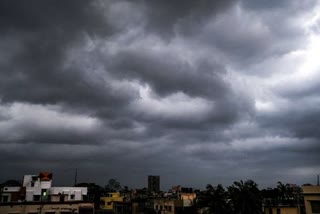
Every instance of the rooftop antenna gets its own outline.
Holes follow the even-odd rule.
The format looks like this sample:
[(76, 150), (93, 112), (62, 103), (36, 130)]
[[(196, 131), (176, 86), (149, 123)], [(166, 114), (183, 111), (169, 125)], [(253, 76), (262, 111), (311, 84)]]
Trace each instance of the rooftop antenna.
[(76, 167), (75, 172), (74, 185), (75, 187), (77, 183), (77, 169)]

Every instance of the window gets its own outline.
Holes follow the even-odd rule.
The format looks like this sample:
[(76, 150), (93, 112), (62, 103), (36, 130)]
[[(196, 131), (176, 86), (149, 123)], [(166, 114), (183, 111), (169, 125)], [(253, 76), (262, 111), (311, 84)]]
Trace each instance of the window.
[(279, 208), (277, 208), (277, 214), (281, 214), (281, 209)]
[(320, 201), (310, 201), (311, 205), (312, 214), (313, 213), (320, 213)]
[(47, 194), (47, 189), (42, 189), (41, 194), (42, 196), (46, 196)]
[(9, 198), (8, 195), (4, 195), (3, 197), (2, 195), (2, 202), (8, 202)]
[(70, 195), (70, 199), (73, 200), (75, 199), (75, 195)]
[(59, 199), (60, 202), (64, 202), (65, 200), (65, 199), (64, 195), (59, 193), (60, 194)]
[(100, 203), (101, 206), (105, 206), (105, 201), (101, 200)]
[(272, 214), (272, 208), (270, 206), (269, 210), (269, 214)]
[(162, 204), (161, 206), (160, 204), (160, 210), (164, 209), (163, 208)]
[(107, 202), (107, 205), (112, 205), (112, 202)]
[(170, 211), (172, 211), (172, 206), (168, 206), (168, 211), (172, 212)]
[(40, 201), (40, 195), (34, 195), (33, 198), (34, 201)]

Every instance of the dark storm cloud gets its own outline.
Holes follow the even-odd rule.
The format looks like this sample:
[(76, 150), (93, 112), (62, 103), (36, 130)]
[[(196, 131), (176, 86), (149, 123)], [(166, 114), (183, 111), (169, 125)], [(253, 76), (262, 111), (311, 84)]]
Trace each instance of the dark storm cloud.
[(224, 68), (220, 65), (213, 62), (205, 61), (199, 61), (196, 65), (192, 65), (189, 61), (184, 61), (175, 56), (176, 53), (170, 53), (169, 50), (157, 53), (151, 50), (137, 50), (121, 52), (112, 59), (111, 60), (111, 67), (114, 71), (121, 71), (119, 72), (115, 72), (115, 75), (120, 75), (124, 78), (128, 78), (139, 79), (150, 84), (158, 94), (165, 95), (180, 91), (181, 91), (194, 96), (212, 96), (218, 99), (230, 90), (222, 79), (220, 75), (224, 73)]
[[(199, 24), (209, 17), (214, 16), (223, 11), (235, 1), (233, 0), (220, 0), (216, 1), (204, 0), (197, 1), (187, 0), (172, 0), (174, 1), (167, 0), (161, 1), (153, 0), (151, 1), (143, 1), (146, 5), (147, 9), (147, 15), (148, 19), (147, 24), (147, 28), (154, 32), (165, 36), (173, 34), (175, 29), (176, 25), (181, 24), (185, 27), (193, 29), (195, 27), (187, 24), (193, 21)], [(188, 22), (183, 23), (187, 18)]]
[[(269, 180), (296, 178), (293, 182), (305, 182), (314, 170), (319, 170), (317, 154), (319, 150), (317, 128), (320, 123), (317, 119), (319, 112), (316, 107), (318, 96), (316, 84), (318, 78), (314, 78), (313, 85), (302, 90), (299, 82), (275, 87), (271, 84), (282, 71), (278, 68), (291, 61), (283, 58), (302, 52), (308, 52), (309, 36), (315, 34), (316, 24), (304, 24), (316, 6), (314, 1), (268, 1), (234, 0), (223, 1), (193, 0), (109, 1), (57, 1), (4, 1), (0, 2), (0, 130), (0, 166), (8, 172), (0, 180), (49, 169), (63, 176), (55, 179), (62, 184), (71, 185), (63, 171), (79, 167), (84, 182), (97, 182), (104, 185), (109, 177), (117, 177), (124, 185), (145, 186), (145, 176), (149, 174), (161, 174), (165, 187), (176, 184), (204, 187), (205, 183), (220, 182), (228, 184), (235, 180), (252, 178), (265, 185), (270, 185)], [(296, 69), (303, 59), (297, 61), (289, 68)], [(69, 168), (64, 167), (67, 162)]]
[(313, 0), (309, 1), (295, 1), (285, 0), (281, 1), (273, 0), (264, 0), (260, 1), (250, 0), (243, 0), (245, 1), (241, 1), (243, 5), (244, 6), (250, 8), (250, 9), (267, 10), (286, 9), (291, 6), (296, 6), (296, 10), (304, 9), (308, 9), (312, 8), (316, 5), (316, 1)]
[[(312, 1), (308, 3), (304, 1), (299, 3), (296, 1), (263, 1), (258, 3), (257, 1), (238, 1), (226, 10), (227, 12), (219, 14), (212, 19), (208, 16), (206, 22), (203, 23), (200, 28), (196, 28), (189, 32), (188, 36), (195, 37), (197, 41), (207, 47), (211, 47), (219, 50), (220, 54), (227, 56), (228, 63), (233, 64), (242, 70), (247, 71), (249, 66), (265, 60), (267, 58), (275, 56), (280, 56), (286, 54), (291, 51), (302, 49), (306, 46), (306, 33), (303, 25), (297, 24), (293, 20), (297, 19), (315, 6), (316, 2)], [(183, 26), (180, 31), (182, 36), (186, 36)], [(259, 71), (251, 74), (261, 74)], [(255, 5), (260, 6), (260, 8), (255, 8)]]
[[(88, 1), (70, 1), (66, 2), (56, 1), (37, 1), (33, 0), (28, 2), (6, 1), (2, 1), (0, 6), (1, 10), (1, 17), (0, 26), (1, 36), (3, 40), (9, 42), (9, 61), (1, 64), (0, 82), (2, 101), (8, 102), (17, 100), (24, 101), (29, 101), (39, 103), (76, 102), (80, 103), (86, 100), (90, 103), (104, 99), (106, 95), (97, 92), (97, 84), (91, 85), (88, 83), (86, 75), (72, 68), (66, 69), (63, 66), (67, 51), (71, 47), (78, 44), (85, 35), (96, 37), (106, 37), (112, 34), (113, 29), (109, 27), (106, 19), (98, 2)], [(6, 55), (6, 50), (2, 50), (1, 55)], [(13, 46), (12, 54), (10, 52), (10, 46)], [(81, 97), (76, 95), (80, 93)]]
[[(318, 116), (320, 112), (318, 108), (313, 106), (314, 107), (298, 106), (300, 107), (289, 109), (284, 109), (276, 114), (270, 115), (264, 115), (259, 118), (261, 121), (261, 125), (275, 130), (274, 132), (277, 132), (277, 129), (282, 130), (286, 130), (288, 135), (293, 135), (300, 138), (315, 138), (319, 139), (320, 135), (317, 128), (320, 124), (320, 120)], [(296, 100), (292, 103), (297, 105), (298, 101)]]

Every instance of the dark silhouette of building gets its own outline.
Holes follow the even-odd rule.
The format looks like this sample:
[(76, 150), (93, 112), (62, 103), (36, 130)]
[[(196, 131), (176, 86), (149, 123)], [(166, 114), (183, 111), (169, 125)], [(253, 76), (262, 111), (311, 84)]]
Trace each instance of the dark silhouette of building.
[(149, 175), (148, 178), (148, 190), (151, 192), (156, 192), (156, 193), (160, 192), (160, 176), (155, 176)]

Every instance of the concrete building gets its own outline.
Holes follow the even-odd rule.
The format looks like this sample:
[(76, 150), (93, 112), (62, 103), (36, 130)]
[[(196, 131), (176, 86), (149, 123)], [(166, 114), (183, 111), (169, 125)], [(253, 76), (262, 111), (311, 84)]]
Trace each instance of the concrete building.
[(1, 199), (0, 197), (0, 202), (4, 203), (14, 201), (19, 201), (24, 200), (24, 197), (20, 196), (22, 195), (21, 191), (21, 187), (4, 187), (0, 190), (1, 195), (0, 193)]
[(180, 186), (177, 186), (177, 188), (172, 188), (174, 189), (174, 193), (172, 193), (169, 197), (155, 198), (154, 201), (154, 208), (155, 212), (161, 214), (165, 213), (170, 214), (177, 214), (182, 213), (186, 214), (190, 213), (194, 213), (195, 211), (194, 203), (196, 199), (196, 194), (194, 193), (192, 188), (184, 188)]
[(160, 176), (156, 176), (150, 175), (148, 177), (148, 191), (151, 192), (159, 193), (160, 191)]
[(164, 214), (162, 213), (172, 214), (176, 213), (176, 212), (177, 207), (182, 207), (183, 202), (181, 200), (173, 199), (160, 198), (158, 199), (154, 199), (154, 209), (157, 214)]
[(23, 179), (22, 186), (18, 187), (3, 187), (0, 192), (1, 194), (0, 202), (6, 203), (11, 202), (56, 202), (79, 201), (83, 201), (87, 194), (87, 187), (52, 187), (52, 173), (42, 172), (37, 175), (24, 175)]
[(184, 200), (180, 199), (170, 198), (157, 198), (153, 200), (154, 202), (154, 210), (156, 214), (191, 214), (195, 213), (195, 208), (196, 207), (187, 205), (185, 207)]
[(0, 203), (0, 214), (76, 214), (74, 213), (81, 214), (93, 214), (94, 212), (93, 204), (89, 203), (86, 203), (78, 201), (75, 201), (71, 202), (18, 202), (4, 203)]
[(73, 213), (82, 214), (94, 214), (94, 207), (93, 203), (88, 203), (84, 202), (84, 198), (87, 194), (87, 187), (52, 187), (52, 173), (43, 172), (36, 175), (25, 175), (23, 178), (22, 186), (14, 187), (3, 187), (0, 192), (1, 199), (0, 202), (0, 214), (75, 214)]
[(107, 193), (109, 194), (105, 197), (100, 197), (100, 209), (107, 210), (105, 211), (110, 211), (114, 210), (115, 201), (116, 202), (123, 202), (123, 196), (122, 198), (119, 192), (115, 192), (113, 193)]
[(189, 207), (193, 206), (196, 199), (196, 193), (183, 193), (183, 192), (179, 194), (179, 199), (182, 200), (183, 204), (183, 207)]
[(301, 211), (299, 213), (299, 208), (296, 206), (284, 205), (280, 205), (282, 206), (264, 206), (264, 214), (302, 214)]
[(305, 206), (306, 214), (319, 214), (320, 212), (320, 186), (304, 186), (302, 187), (303, 191)]

